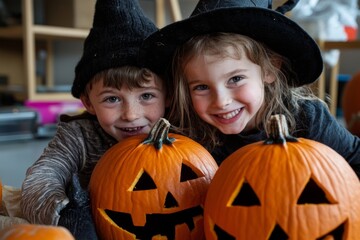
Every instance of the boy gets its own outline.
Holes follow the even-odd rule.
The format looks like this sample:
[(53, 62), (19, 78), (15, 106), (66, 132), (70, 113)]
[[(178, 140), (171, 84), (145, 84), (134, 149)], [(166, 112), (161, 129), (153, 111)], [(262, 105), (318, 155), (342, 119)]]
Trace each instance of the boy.
[(86, 189), (93, 169), (103, 153), (114, 144), (130, 136), (142, 133), (148, 133), (150, 129), (159, 118), (164, 116), (166, 105), (166, 88), (161, 78), (150, 71), (138, 67), (137, 58), (139, 46), (145, 37), (157, 30), (155, 26), (143, 13), (137, 1), (133, 0), (98, 0), (96, 4), (93, 26), (84, 44), (83, 55), (75, 69), (75, 78), (72, 88), (72, 95), (81, 100), (86, 109), (84, 114), (60, 121), (56, 134), (37, 161), (28, 169), (22, 187), (21, 208), (26, 219), (32, 223), (57, 225), (61, 216), (61, 211), (68, 205), (69, 201), (66, 190), (70, 183), (74, 174), (78, 175), (82, 187)]

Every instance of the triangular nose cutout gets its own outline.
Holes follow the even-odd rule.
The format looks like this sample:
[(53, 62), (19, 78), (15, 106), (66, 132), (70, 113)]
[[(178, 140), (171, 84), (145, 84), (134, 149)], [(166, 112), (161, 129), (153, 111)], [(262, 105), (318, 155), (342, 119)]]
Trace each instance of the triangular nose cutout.
[(269, 239), (270, 240), (285, 240), (289, 239), (288, 235), (285, 232), (277, 223), (275, 227), (273, 230)]
[(325, 234), (325, 235), (321, 237), (316, 239), (317, 240), (324, 240), (329, 239), (340, 240), (345, 239), (346, 231), (346, 229), (348, 229), (346, 225), (348, 224), (348, 220), (345, 221), (345, 222), (340, 225), (335, 229), (330, 232), (331, 233)]
[(221, 239), (222, 240), (235, 240), (236, 238), (229, 234), (217, 225), (215, 223), (214, 228), (214, 230), (219, 240)]
[(166, 197), (164, 207), (167, 208), (179, 207), (178, 203), (174, 197), (170, 192), (168, 192)]

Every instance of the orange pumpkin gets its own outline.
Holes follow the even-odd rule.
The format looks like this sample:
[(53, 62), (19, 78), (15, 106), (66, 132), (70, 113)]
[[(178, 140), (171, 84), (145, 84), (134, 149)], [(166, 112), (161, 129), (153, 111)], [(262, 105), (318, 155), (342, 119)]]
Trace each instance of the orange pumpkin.
[(334, 151), (325, 145), (308, 139), (291, 137), (287, 132), (287, 127), (283, 125), (287, 121), (282, 117), (274, 116), (270, 127), (271, 131), (268, 141), (251, 144), (239, 149), (227, 158), (220, 166), (209, 187), (204, 208), (204, 226), (206, 239), (254, 239), (258, 240), (277, 239), (295, 239), (299, 240), (320, 239), (350, 239), (355, 240), (360, 238), (360, 183), (355, 173), (344, 159)]
[(66, 228), (58, 226), (43, 225), (31, 224), (15, 224), (0, 231), (0, 240), (76, 240), (72, 235)]
[(94, 170), (89, 185), (94, 220), (100, 239), (191, 239), (198, 240), (204, 238), (203, 223), (203, 206), (208, 186), (218, 167), (214, 159), (201, 145), (182, 135), (169, 133), (170, 123), (165, 119), (160, 119), (158, 123), (154, 126), (148, 136), (144, 135), (135, 136), (124, 140), (115, 145), (107, 151), (99, 161)]
[(342, 95), (342, 101), (341, 103), (345, 121), (346, 122), (346, 126), (350, 132), (354, 134), (355, 135), (360, 136), (360, 96), (359, 92), (360, 88), (360, 71), (353, 76), (349, 82), (347, 82), (344, 88)]

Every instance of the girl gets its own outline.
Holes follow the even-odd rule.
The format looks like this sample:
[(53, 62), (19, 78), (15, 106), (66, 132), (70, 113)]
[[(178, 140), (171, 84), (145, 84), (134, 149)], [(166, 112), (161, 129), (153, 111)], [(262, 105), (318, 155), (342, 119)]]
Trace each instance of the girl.
[[(312, 139), (323, 143), (334, 149), (346, 159), (360, 178), (360, 139), (347, 131), (329, 112), (325, 103), (312, 94), (308, 85), (316, 80), (321, 73), (323, 64), (320, 52), (314, 40), (294, 22), (271, 8), (268, 1), (238, 1), (200, 1), (196, 10), (190, 18), (167, 26), (146, 39), (142, 48), (142, 56), (145, 66), (151, 67), (154, 71), (161, 72), (160, 66), (162, 66), (173, 57), (172, 68), (174, 93), (172, 111), (169, 118), (170, 122), (179, 127), (180, 131), (203, 144), (214, 156), (220, 164), (231, 153), (243, 146), (266, 138), (266, 123), (273, 114), (281, 113), (287, 117), (291, 135)], [(276, 10), (283, 12), (292, 8), (293, 1), (289, 1)], [(208, 10), (212, 7), (218, 9)]]

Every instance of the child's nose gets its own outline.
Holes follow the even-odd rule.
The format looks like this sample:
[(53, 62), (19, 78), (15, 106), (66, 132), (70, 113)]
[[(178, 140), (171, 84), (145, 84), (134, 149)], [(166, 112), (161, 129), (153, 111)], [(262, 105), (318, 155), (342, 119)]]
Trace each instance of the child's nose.
[(141, 115), (141, 107), (139, 107), (139, 104), (133, 103), (126, 103), (128, 104), (124, 104), (123, 109), (121, 116), (121, 119), (129, 121), (132, 121), (139, 118)]
[(215, 106), (219, 108), (224, 109), (229, 105), (231, 104), (232, 100), (231, 96), (227, 93), (218, 93), (214, 94), (214, 101), (213, 101)]

